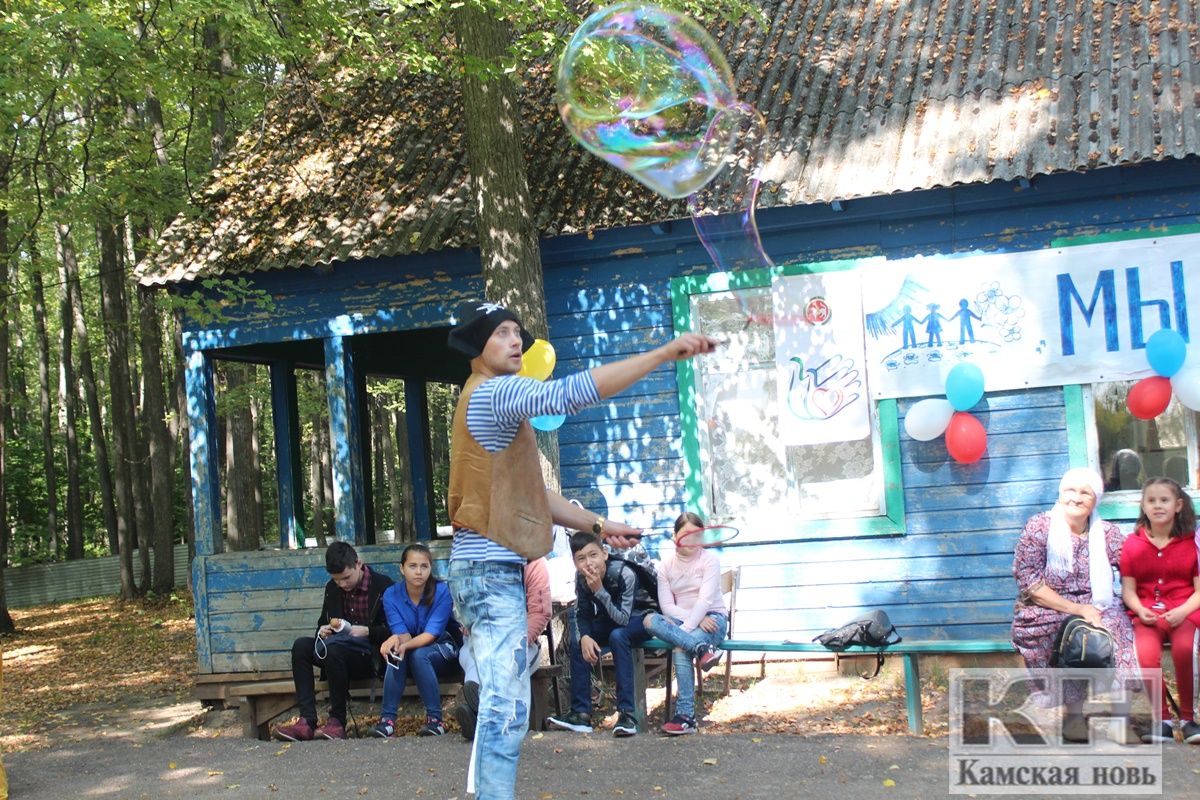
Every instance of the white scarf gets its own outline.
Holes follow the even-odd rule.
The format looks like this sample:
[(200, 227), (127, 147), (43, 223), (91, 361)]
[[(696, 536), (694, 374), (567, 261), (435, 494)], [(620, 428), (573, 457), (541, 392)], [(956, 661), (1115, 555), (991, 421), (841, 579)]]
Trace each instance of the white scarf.
[[(1105, 608), (1113, 602), (1113, 572), (1108, 557), (1104, 525), (1094, 507), (1089, 519), (1088, 539), (1091, 595), (1091, 604), (1099, 608)], [(1059, 575), (1069, 575), (1073, 570), (1073, 537), (1062, 504), (1056, 503), (1049, 513), (1050, 525), (1047, 540), (1047, 571)], [(1103, 482), (1091, 469), (1075, 468), (1067, 472), (1060, 482), (1060, 495), (1064, 486), (1079, 479), (1087, 480), (1095, 492), (1097, 507), (1103, 492)]]

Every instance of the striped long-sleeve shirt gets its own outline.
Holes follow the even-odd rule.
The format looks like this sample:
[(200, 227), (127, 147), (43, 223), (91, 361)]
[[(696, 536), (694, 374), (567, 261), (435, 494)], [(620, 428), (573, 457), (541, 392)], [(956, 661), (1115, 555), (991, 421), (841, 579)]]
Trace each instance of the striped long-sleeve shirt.
[[(489, 453), (499, 452), (511, 443), (522, 420), (544, 415), (570, 415), (598, 402), (601, 398), (589, 371), (582, 371), (557, 380), (541, 382), (516, 375), (499, 376), (488, 380), (478, 386), (470, 397), (466, 415), (468, 433)], [(450, 559), (524, 563), (521, 556), (474, 531), (462, 529), (455, 532)]]

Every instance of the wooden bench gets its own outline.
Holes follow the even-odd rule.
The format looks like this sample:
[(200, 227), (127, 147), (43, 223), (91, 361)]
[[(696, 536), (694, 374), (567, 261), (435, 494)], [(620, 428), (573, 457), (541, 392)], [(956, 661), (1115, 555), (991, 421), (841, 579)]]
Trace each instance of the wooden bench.
[[(266, 741), (271, 737), (270, 722), (296, 705), (295, 684), (290, 678), (285, 680), (261, 681), (232, 685), (226, 690), (227, 698), (239, 704), (244, 736)], [(543, 665), (531, 677), (531, 723), (536, 723), (540, 729), (549, 713), (549, 700), (552, 681), (563, 673), (560, 665)], [(373, 704), (377, 695), (382, 693), (383, 679), (351, 679), (349, 686), (351, 697), (368, 697)], [(441, 682), (439, 687), (442, 696), (454, 696), (460, 691), (461, 684), (458, 680)], [(315, 685), (318, 700), (328, 694), (328, 681), (317, 681)], [(416, 685), (409, 681), (404, 693), (405, 697), (419, 697)], [(558, 694), (555, 686), (556, 704)]]
[[(896, 654), (904, 656), (904, 678), (909, 732), (919, 735), (923, 734), (923, 714), (921, 704), (921, 687), (920, 656), (925, 655), (953, 655), (1008, 654), (1017, 652), (1011, 642), (990, 640), (908, 640), (883, 648), (854, 646), (836, 653), (815, 642), (808, 643), (779, 641), (726, 640), (720, 647), (728, 652), (778, 652), (853, 656), (857, 655)], [(646, 713), (646, 680), (640, 663), (635, 665), (635, 695), (639, 719), (644, 721)], [(643, 643), (637, 653), (639, 657), (646, 650), (670, 649), (671, 645), (660, 640), (652, 639)]]

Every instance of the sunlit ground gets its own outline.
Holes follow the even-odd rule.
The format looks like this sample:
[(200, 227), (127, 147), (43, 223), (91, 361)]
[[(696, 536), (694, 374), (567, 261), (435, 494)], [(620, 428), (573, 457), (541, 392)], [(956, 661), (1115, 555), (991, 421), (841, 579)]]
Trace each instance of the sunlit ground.
[(190, 697), (195, 666), (195, 643), (190, 601), (178, 601), (123, 603), (113, 598), (101, 598), (11, 611), (18, 633), (3, 638), (3, 688), (0, 700), (0, 750), (8, 751), (44, 743), (46, 732), (60, 722), (65, 711), (82, 706), (117, 704), (134, 698), (161, 697), (166, 702)]
[[(4, 639), (4, 685), (0, 708), (0, 750), (7, 751), (52, 745), (57, 731), (69, 727), (75, 736), (90, 724), (116, 724), (124, 705), (169, 706), (191, 700), (195, 666), (194, 626), (188, 601), (124, 604), (110, 597), (14, 611), (18, 634)], [(892, 658), (882, 674), (871, 681), (835, 673), (830, 661), (816, 667), (797, 662), (767, 661), (764, 679), (758, 663), (735, 665), (730, 695), (723, 697), (723, 665), (709, 674), (700, 714), (704, 732), (778, 733), (795, 734), (850, 733), (886, 736), (908, 731), (900, 659)], [(925, 673), (923, 703), (927, 735), (942, 735), (946, 730), (945, 672), (934, 665)], [(212, 713), (210, 721), (194, 732), (201, 735), (241, 736), (240, 725), (234, 712)], [(662, 724), (664, 694), (660, 678), (652, 680), (648, 696), (652, 729)], [(599, 700), (595, 717), (598, 725), (609, 726), (616, 720), (611, 684)], [(414, 733), (423, 720), (416, 703), (401, 711), (400, 734)], [(364, 731), (374, 722), (379, 710), (364, 701), (352, 706)], [(446, 721), (453, 730), (453, 698), (446, 698)], [(561, 692), (565, 703), (569, 690), (564, 680)]]

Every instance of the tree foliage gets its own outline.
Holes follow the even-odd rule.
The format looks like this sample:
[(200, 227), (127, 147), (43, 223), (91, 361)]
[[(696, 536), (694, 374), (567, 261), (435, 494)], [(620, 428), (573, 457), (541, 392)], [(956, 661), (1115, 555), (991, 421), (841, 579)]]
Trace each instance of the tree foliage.
[[(256, 121), (290, 75), (333, 87), (333, 78), (386, 79), (409, 71), (517, 79), (528, 66), (552, 59), (591, 5), (563, 0), (303, 0), (1, 0), (0, 8), (0, 220), (0, 253), (9, 268), (4, 301), (10, 318), (9, 365), (2, 417), (7, 426), (4, 484), (11, 541), (9, 564), (64, 558), (66, 537), (46, 533), (47, 507), (62, 509), (73, 487), (61, 477), (50, 495), (42, 436), (42, 388), (49, 388), (54, 475), (78, 475), (77, 498), (82, 507), (85, 553), (107, 553), (116, 540), (112, 493), (109, 477), (113, 459), (142, 457), (107, 454), (116, 407), (108, 361), (114, 325), (128, 338), (129, 383), (136, 414), (145, 414), (147, 389), (139, 337), (162, 336), (160, 372), (170, 434), (174, 539), (184, 539), (189, 468), (177, 341), (177, 314), (216, 322), (224, 305), (256, 303), (269, 310), (270, 300), (243, 281), (216, 281), (191, 297), (217, 297), (203, 307), (194, 299), (159, 304), (141, 319), (131, 271), (174, 217), (190, 214), (224, 147), (239, 137), (254, 137)], [(274, 537), (274, 455), (271, 449), (270, 381), (258, 370), (221, 404), (257, 403), (265, 539)], [(507, 48), (486, 59), (457, 48), (454, 16), (464, 8), (500, 20), (511, 36)], [(319, 442), (325, 411), (319, 380), (300, 382), (302, 434), (306, 442)], [(742, 0), (671, 3), (700, 18), (738, 18), (754, 8)], [(128, 305), (108, 308), (108, 331), (103, 324), (100, 287), (103, 270), (118, 271), (126, 282)], [(444, 416), (453, 403), (449, 388), (436, 390), (432, 413)], [(403, 394), (391, 386), (380, 404), (381, 413), (401, 407)], [(47, 313), (34, 319), (35, 287), (42, 283)], [(376, 507), (377, 522), (396, 514)], [(45, 326), (49, 347), (34, 336)], [(83, 326), (71, 325), (72, 313), (82, 315)]]

